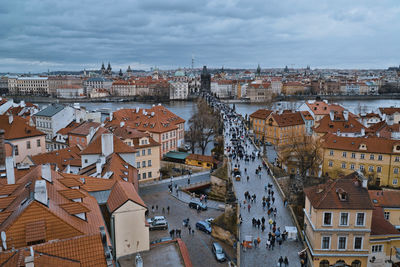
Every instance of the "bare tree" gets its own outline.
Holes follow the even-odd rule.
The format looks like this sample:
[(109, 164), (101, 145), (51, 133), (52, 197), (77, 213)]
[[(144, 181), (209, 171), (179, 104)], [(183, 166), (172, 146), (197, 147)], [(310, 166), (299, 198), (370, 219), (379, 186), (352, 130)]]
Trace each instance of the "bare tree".
[(191, 140), (192, 148), (192, 153), (194, 150), (193, 148), (196, 143), (201, 150), (204, 156), (207, 145), (212, 141), (214, 136), (218, 131), (220, 125), (219, 121), (219, 117), (217, 113), (214, 113), (213, 109), (209, 107), (205, 100), (199, 99), (197, 103), (197, 109), (189, 121), (190, 126), (189, 129), (188, 136)]
[(303, 183), (307, 176), (317, 176), (322, 162), (322, 153), (321, 142), (318, 138), (304, 134), (298, 136), (293, 135), (292, 142), (288, 145), (279, 149), (278, 153), (278, 157), (281, 163), (289, 168), (294, 168), (298, 170), (298, 173), (303, 181)]

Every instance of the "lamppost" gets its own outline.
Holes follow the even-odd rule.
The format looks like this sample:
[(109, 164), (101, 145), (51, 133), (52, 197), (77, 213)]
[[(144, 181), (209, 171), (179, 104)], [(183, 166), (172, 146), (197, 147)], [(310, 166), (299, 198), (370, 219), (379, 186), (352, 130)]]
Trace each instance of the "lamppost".
[(391, 247), (390, 250), (390, 256), (389, 260), (385, 260), (386, 263), (390, 263), (394, 264), (395, 263), (392, 259), (392, 249), (395, 249), (395, 255), (397, 259), (400, 259), (400, 249), (395, 247)]

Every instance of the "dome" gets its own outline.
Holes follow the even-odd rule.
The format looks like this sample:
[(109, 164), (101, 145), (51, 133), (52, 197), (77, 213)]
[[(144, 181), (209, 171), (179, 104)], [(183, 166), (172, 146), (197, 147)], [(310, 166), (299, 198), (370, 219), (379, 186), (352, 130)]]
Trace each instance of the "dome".
[(185, 73), (183, 71), (179, 70), (177, 70), (174, 75), (176, 77), (181, 77), (185, 76)]

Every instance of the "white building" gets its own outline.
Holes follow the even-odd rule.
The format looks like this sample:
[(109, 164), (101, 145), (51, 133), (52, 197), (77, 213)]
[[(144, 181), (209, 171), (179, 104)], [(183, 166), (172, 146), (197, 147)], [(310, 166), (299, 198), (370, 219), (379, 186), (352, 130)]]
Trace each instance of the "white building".
[(113, 80), (101, 77), (97, 77), (93, 78), (90, 78), (85, 81), (84, 82), (84, 90), (86, 94), (86, 95), (90, 95), (91, 91), (96, 88), (99, 89), (105, 89), (109, 91), (111, 91), (112, 83), (113, 85)]
[(170, 81), (170, 100), (180, 100), (187, 99), (189, 91), (189, 86), (188, 82), (182, 81)]
[(8, 89), (11, 94), (20, 95), (45, 95), (49, 94), (49, 88), (48, 77), (40, 77), (36, 76), (30, 77), (25, 77), (9, 76), (8, 79), (8, 84), (9, 88)]
[(84, 92), (83, 86), (75, 85), (66, 85), (62, 86), (59, 86), (56, 90), (57, 99), (58, 98), (81, 98), (85, 97)]

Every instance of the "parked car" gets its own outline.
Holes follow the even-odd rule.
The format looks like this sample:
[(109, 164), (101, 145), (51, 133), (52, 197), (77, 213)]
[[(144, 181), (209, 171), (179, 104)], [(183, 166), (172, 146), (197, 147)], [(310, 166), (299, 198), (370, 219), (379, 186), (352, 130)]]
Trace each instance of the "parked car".
[(155, 216), (152, 218), (147, 219), (147, 222), (150, 224), (155, 221), (164, 220), (165, 220), (167, 219), (163, 216)]
[(170, 237), (163, 237), (161, 238), (153, 241), (149, 244), (155, 244), (159, 243), (174, 240)]
[(196, 229), (197, 229), (206, 233), (211, 234), (212, 229), (211, 228), (210, 224), (208, 222), (202, 221), (198, 221), (196, 224)]
[(203, 203), (196, 201), (192, 201), (189, 203), (189, 207), (195, 209), (207, 210), (207, 205)]
[(226, 257), (222, 247), (219, 243), (215, 242), (212, 245), (212, 250), (217, 260), (217, 261), (222, 262), (226, 260)]
[(153, 221), (150, 225), (149, 230), (164, 230), (168, 229), (168, 222), (165, 220), (160, 220), (156, 221)]

